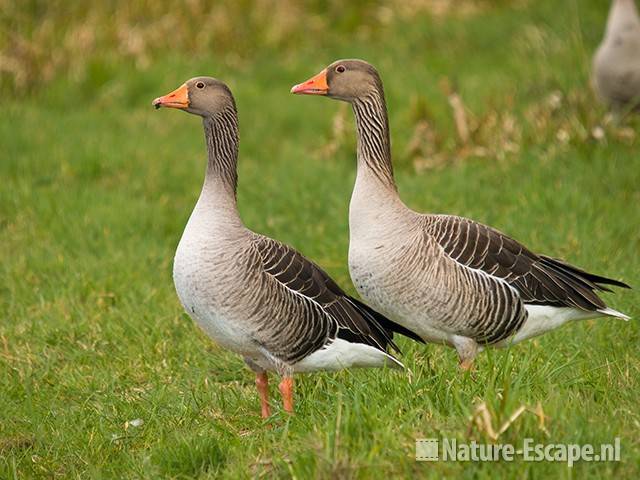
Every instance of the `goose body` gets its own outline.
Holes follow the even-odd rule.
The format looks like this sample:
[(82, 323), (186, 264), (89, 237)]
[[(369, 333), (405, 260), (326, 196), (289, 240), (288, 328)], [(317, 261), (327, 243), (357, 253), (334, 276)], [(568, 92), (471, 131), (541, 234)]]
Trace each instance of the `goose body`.
[(636, 107), (640, 102), (640, 18), (634, 0), (613, 0), (608, 19), (605, 35), (594, 56), (593, 63), (593, 84), (597, 94), (604, 101), (615, 109), (622, 109)]
[(358, 367), (389, 367), (402, 368), (402, 364), (387, 352), (387, 348), (397, 349), (392, 339), (393, 331), (419, 338), (348, 295), (318, 266), (287, 245), (248, 230), (240, 220), (236, 200), (238, 134), (235, 102), (229, 89), (220, 81), (207, 77), (191, 79), (174, 92), (154, 100), (154, 105), (177, 108), (202, 116), (209, 158), (203, 188), (185, 229), (175, 254), (173, 276), (177, 293), (185, 310), (206, 333), (221, 346), (244, 357), (248, 366), (256, 372), (256, 383), (261, 396), (263, 417), (269, 415), (267, 372), (276, 372), (284, 377), (280, 385), (286, 411), (292, 411), (292, 373)]
[[(554, 260), (534, 255), (500, 232), (464, 218), (446, 215), (422, 215), (406, 209), (403, 216), (400, 210), (385, 217), (395, 219), (374, 235), (357, 233), (364, 224), (356, 209), (352, 209), (351, 218), (352, 229), (349, 252), (350, 274), (359, 294), (375, 309), (420, 335), (425, 341), (444, 344), (462, 350), (466, 348), (481, 350), (486, 346), (505, 347), (551, 331), (571, 321), (609, 315), (627, 319), (625, 315), (598, 304), (590, 305), (595, 310), (587, 310), (586, 299), (575, 289), (576, 301), (585, 303), (585, 309), (567, 306), (571, 301), (565, 293), (574, 287), (569, 283), (564, 284), (565, 291), (545, 290), (558, 287), (553, 283), (565, 281), (544, 262), (555, 265)], [(517, 246), (516, 254), (522, 247), (522, 259), (517, 259), (512, 250), (489, 250), (490, 237), (508, 242), (510, 247)], [(442, 237), (453, 231), (464, 237), (464, 246), (443, 244)], [(506, 273), (499, 271), (510, 262), (521, 263), (522, 273), (515, 273), (520, 264)], [(460, 255), (480, 249), (474, 258), (463, 259)], [(536, 299), (533, 288), (540, 288), (541, 297), (548, 293), (549, 298)], [(499, 264), (500, 259), (486, 257), (504, 254), (505, 263)], [(535, 278), (536, 274), (549, 281), (547, 286)], [(405, 222), (404, 227), (394, 224), (399, 220)], [(489, 261), (484, 265), (482, 255)], [(577, 289), (586, 287), (576, 284)]]
[(446, 344), (457, 349), (463, 368), (468, 368), (477, 352), (488, 346), (502, 347), (545, 333), (573, 320), (606, 316), (628, 319), (625, 315), (607, 307), (597, 294), (609, 285), (627, 287), (624, 283), (591, 274), (557, 259), (535, 254), (521, 244), (497, 230), (465, 218), (448, 215), (422, 214), (409, 209), (398, 196), (391, 162), (388, 122), (382, 82), (373, 66), (359, 60), (342, 60), (336, 62), (308, 81), (292, 88), (293, 93), (320, 94), (351, 102), (355, 116), (358, 137), (357, 156), (357, 174), (349, 211), (350, 244), (349, 249), (349, 268), (354, 285), (364, 300), (375, 309), (417, 334), (426, 341)]
[[(225, 213), (217, 205), (203, 208), (208, 200), (206, 194), (199, 199), (189, 220), (177, 249), (174, 261), (174, 281), (177, 293), (185, 310), (207, 334), (221, 346), (243, 356), (248, 364), (261, 370), (282, 373), (305, 372), (356, 367), (402, 366), (382, 348), (389, 340), (375, 321), (365, 316), (367, 311), (340, 290), (321, 269), (288, 246), (250, 231), (238, 223), (224, 219)], [(340, 314), (364, 318), (380, 331), (377, 345), (374, 332), (369, 342), (349, 342), (339, 338), (337, 321), (327, 309), (333, 309)]]

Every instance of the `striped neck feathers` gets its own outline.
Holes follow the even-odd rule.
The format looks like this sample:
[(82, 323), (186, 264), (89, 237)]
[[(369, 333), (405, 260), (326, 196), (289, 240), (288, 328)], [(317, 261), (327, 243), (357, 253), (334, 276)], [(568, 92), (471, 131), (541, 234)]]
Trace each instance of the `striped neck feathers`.
[(230, 105), (217, 113), (210, 116), (203, 117), (203, 122), (208, 155), (208, 161), (206, 173), (206, 181), (212, 180), (217, 183), (221, 183), (235, 198), (237, 186), (237, 163), (239, 143), (238, 122), (237, 113), (234, 107)]
[(356, 121), (357, 135), (357, 147), (358, 169), (367, 169), (385, 186), (396, 190), (391, 160), (388, 118), (383, 88), (381, 84), (376, 88), (372, 88), (368, 94), (358, 98), (352, 102), (353, 109)]

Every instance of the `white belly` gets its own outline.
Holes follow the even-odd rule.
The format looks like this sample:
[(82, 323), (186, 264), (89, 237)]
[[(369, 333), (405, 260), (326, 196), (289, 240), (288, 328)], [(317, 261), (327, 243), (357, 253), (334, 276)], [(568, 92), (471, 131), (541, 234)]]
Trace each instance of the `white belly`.
[(185, 235), (178, 246), (174, 260), (173, 278), (177, 294), (185, 310), (190, 316), (207, 334), (210, 338), (223, 347), (245, 356), (255, 354), (256, 346), (251, 337), (241, 326), (245, 323), (242, 318), (237, 318), (239, 314), (225, 300), (229, 294), (226, 288), (230, 282), (220, 282), (215, 280), (225, 276), (220, 270), (225, 268), (216, 259), (216, 252), (202, 247), (202, 242), (192, 242), (190, 238)]

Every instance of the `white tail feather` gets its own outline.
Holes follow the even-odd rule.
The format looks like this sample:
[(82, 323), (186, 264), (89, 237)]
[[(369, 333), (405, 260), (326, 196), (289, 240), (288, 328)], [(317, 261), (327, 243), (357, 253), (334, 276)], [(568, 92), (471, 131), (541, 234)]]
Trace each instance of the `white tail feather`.
[(608, 316), (616, 317), (622, 319), (626, 321), (630, 320), (630, 317), (624, 314), (608, 307), (603, 309), (599, 309), (598, 312)]
[(391, 368), (404, 369), (404, 365), (393, 356), (375, 347), (366, 344), (350, 342), (344, 339), (336, 338), (330, 343), (306, 357), (294, 365), (294, 371), (299, 372), (306, 372), (322, 370), (339, 370), (345, 368), (368, 367), (379, 367), (386, 366)]

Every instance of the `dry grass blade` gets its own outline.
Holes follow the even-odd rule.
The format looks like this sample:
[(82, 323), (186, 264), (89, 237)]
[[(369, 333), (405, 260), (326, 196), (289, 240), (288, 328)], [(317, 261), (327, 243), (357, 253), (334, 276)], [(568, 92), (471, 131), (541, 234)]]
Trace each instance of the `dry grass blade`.
[(538, 428), (548, 436), (549, 434), (545, 423), (548, 418), (544, 413), (541, 403), (539, 401), (535, 409), (522, 405), (515, 409), (511, 415), (503, 422), (499, 429), (494, 429), (494, 416), (488, 407), (487, 403), (483, 401), (479, 403), (469, 420), (469, 424), (466, 435), (470, 437), (475, 427), (476, 430), (487, 437), (493, 442), (497, 441), (501, 435), (507, 431), (523, 413), (528, 412), (536, 416), (538, 420)]
[(502, 425), (498, 431), (497, 434), (499, 436), (505, 432), (522, 413), (526, 411), (526, 407), (522, 406), (520, 406), (515, 410), (507, 420)]
[(531, 412), (537, 416), (539, 429), (544, 432), (547, 436), (551, 435), (546, 427), (546, 421), (548, 417), (544, 413), (541, 402), (538, 402), (535, 409)]
[(483, 433), (493, 441), (497, 441), (498, 435), (493, 427), (492, 416), (487, 406), (486, 402), (481, 402), (476, 408), (470, 420), (468, 431), (468, 436), (471, 436), (474, 424), (479, 432)]
[(453, 112), (454, 120), (458, 137), (462, 144), (467, 144), (469, 140), (469, 129), (466, 112), (461, 98), (455, 91), (448, 96), (448, 100)]

